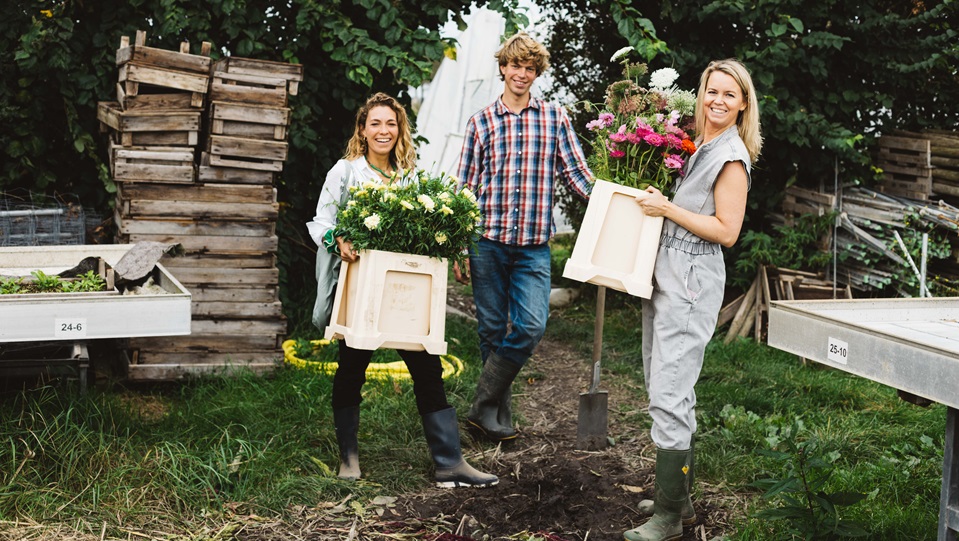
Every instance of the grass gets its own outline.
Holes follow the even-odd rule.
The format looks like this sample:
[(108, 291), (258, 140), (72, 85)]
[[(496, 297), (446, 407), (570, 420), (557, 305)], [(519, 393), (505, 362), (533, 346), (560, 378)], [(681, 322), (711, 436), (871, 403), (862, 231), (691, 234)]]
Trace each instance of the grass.
[[(396, 494), (428, 486), (430, 461), (408, 381), (370, 381), (364, 389), (360, 431), (362, 462), (368, 480), (349, 485), (335, 479), (336, 449), (330, 409), (331, 376), (310, 371), (283, 368), (267, 379), (243, 373), (231, 378), (201, 378), (177, 384), (126, 388), (119, 384), (77, 395), (70, 387), (44, 387), (0, 394), (0, 520), (31, 519), (40, 523), (93, 524), (109, 523), (108, 537), (129, 536), (118, 524), (147, 527), (163, 515), (189, 528), (226, 509), (265, 516), (320, 502), (367, 501), (380, 494)], [(936, 533), (945, 411), (938, 405), (923, 409), (900, 401), (892, 389), (818, 365), (803, 366), (796, 357), (746, 339), (723, 345), (718, 339), (710, 345), (698, 387), (698, 477), (708, 484), (749, 498), (749, 510), (777, 503), (760, 501), (760, 491), (748, 485), (758, 479), (784, 475), (778, 465), (756, 451), (771, 448), (788, 435), (784, 431), (799, 418), (804, 428), (799, 439), (816, 438), (833, 470), (828, 489), (868, 493), (868, 500), (843, 510), (843, 517), (863, 522), (874, 540), (934, 539)], [(604, 367), (616, 378), (630, 378), (637, 393), (643, 393), (638, 322), (640, 318), (639, 301), (614, 291), (608, 292), (604, 344)], [(463, 376), (447, 381), (449, 400), (464, 414), (479, 372), (479, 353), (473, 324), (449, 317), (446, 329), (451, 351), (467, 364)], [(590, 286), (576, 303), (553, 314), (547, 333), (581, 350), (586, 360), (591, 352), (595, 288)], [(736, 540), (789, 539), (782, 526), (746, 516), (736, 520)], [(633, 414), (637, 429), (648, 430), (649, 422), (645, 414)]]

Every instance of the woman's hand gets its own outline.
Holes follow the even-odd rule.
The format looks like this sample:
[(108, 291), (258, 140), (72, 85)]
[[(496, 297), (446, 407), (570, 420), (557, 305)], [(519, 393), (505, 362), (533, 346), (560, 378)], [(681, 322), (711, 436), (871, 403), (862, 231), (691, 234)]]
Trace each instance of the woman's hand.
[(645, 193), (638, 196), (635, 199), (642, 209), (645, 215), (653, 217), (665, 216), (671, 204), (667, 198), (656, 187), (650, 186), (645, 191)]
[(455, 280), (460, 283), (465, 285), (469, 285), (470, 281), (470, 276), (469, 267), (468, 263), (462, 270), (458, 263), (454, 261), (453, 265), (453, 269)]
[(341, 259), (346, 262), (355, 262), (359, 259), (356, 250), (354, 249), (351, 241), (346, 240), (342, 237), (336, 237), (336, 241), (338, 246)]

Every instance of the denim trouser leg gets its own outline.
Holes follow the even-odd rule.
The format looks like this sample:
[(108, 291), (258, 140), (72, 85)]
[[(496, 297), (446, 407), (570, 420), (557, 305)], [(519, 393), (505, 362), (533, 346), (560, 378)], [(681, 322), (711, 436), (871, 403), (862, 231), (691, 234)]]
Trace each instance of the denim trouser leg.
[(548, 244), (528, 246), (511, 246), (481, 238), (479, 244), (471, 255), (470, 262), (474, 300), (476, 304), (481, 353), (484, 361), (492, 351), (504, 359), (523, 366), (544, 334), (549, 311), (550, 273), (550, 254)]

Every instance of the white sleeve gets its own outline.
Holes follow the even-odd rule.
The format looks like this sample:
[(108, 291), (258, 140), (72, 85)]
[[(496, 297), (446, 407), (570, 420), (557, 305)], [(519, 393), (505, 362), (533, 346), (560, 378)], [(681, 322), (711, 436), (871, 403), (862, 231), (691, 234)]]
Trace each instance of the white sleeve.
[(312, 220), (306, 224), (311, 237), (318, 246), (322, 247), (322, 239), (324, 234), (335, 226), (339, 202), (344, 182), (348, 182), (350, 169), (350, 164), (345, 160), (341, 159), (331, 168), (326, 177), (317, 205), (316, 214)]

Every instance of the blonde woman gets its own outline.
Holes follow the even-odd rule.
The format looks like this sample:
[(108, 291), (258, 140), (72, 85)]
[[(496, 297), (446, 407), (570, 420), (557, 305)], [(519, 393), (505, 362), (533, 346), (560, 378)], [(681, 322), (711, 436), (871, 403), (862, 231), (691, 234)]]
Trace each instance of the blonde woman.
[(693, 437), (696, 430), (694, 386), (702, 369), (705, 347), (713, 334), (724, 295), (725, 269), (721, 247), (731, 247), (738, 239), (744, 218), (751, 167), (760, 154), (762, 143), (756, 92), (748, 71), (738, 60), (730, 59), (711, 62), (701, 76), (695, 112), (699, 148), (689, 160), (672, 202), (653, 186), (646, 190), (651, 196), (636, 200), (646, 214), (666, 218), (654, 272), (654, 290), (651, 298), (642, 302), (642, 343), (645, 383), (649, 398), (649, 411), (653, 422), (651, 436), (657, 448), (653, 516), (647, 523), (624, 534), (626, 541), (678, 540), (682, 537), (683, 525), (696, 521), (690, 495), (693, 472)]
[[(336, 229), (336, 212), (349, 188), (370, 181), (389, 183), (404, 178), (400, 171), (412, 169), (415, 164), (415, 150), (405, 109), (396, 99), (383, 93), (376, 93), (357, 112), (354, 132), (348, 144), (344, 158), (337, 162), (327, 175), (313, 221), (307, 224), (311, 236), (320, 248), (339, 256), (343, 262), (355, 262), (358, 256), (349, 239), (338, 235)], [(422, 351), (399, 351), (413, 379), (413, 390), (429, 448), (435, 464), (435, 481), (439, 487), (488, 487), (498, 483), (498, 477), (476, 470), (462, 458), (456, 412), (448, 403), (442, 378), (442, 366), (439, 357)], [(340, 340), (338, 368), (333, 378), (332, 407), (340, 458), (339, 478), (354, 480), (361, 476), (358, 455), (359, 406), (362, 400), (361, 389), (366, 380), (366, 371), (374, 351), (351, 348)]]

